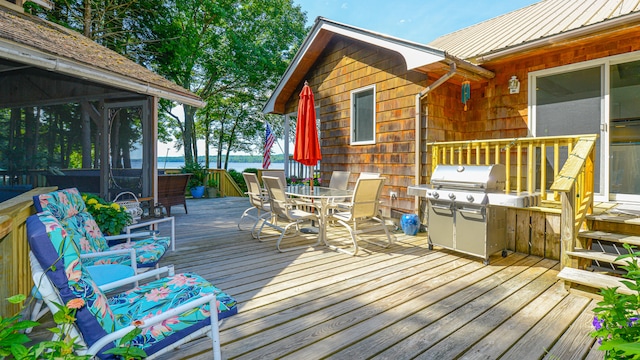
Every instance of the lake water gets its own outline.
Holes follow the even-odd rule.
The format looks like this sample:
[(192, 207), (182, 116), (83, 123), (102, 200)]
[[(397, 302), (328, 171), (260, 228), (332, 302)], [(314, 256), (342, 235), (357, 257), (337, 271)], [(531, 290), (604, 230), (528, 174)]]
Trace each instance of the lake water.
[[(230, 162), (227, 169), (230, 170), (232, 169), (241, 172), (248, 168), (253, 168), (262, 169), (262, 163), (236, 163)], [(158, 161), (158, 169), (179, 169), (184, 166), (184, 162), (166, 162), (166, 167), (164, 161)], [(284, 163), (271, 163), (270, 169), (284, 169)], [(216, 168), (216, 164), (211, 162), (209, 168), (214, 169)]]

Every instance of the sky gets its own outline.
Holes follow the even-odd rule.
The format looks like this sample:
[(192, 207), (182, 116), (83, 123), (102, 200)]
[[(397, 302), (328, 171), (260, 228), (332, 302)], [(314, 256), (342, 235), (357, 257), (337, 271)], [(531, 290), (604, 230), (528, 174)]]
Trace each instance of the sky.
[[(300, 5), (302, 10), (306, 13), (308, 26), (312, 26), (315, 20), (319, 16), (341, 23), (420, 43), (427, 44), (438, 37), (538, 2), (539, 0), (389, 0), (293, 0), (295, 5)], [(159, 143), (158, 156), (183, 156), (183, 150), (176, 151), (171, 144)], [(272, 153), (283, 153), (278, 147), (274, 146)], [(199, 154), (204, 154), (203, 144), (199, 144)]]
[(311, 26), (318, 16), (349, 25), (424, 44), (428, 43), (440, 36), (533, 4), (541, 0), (394, 0), (293, 0), (295, 5), (300, 5), (302, 9), (307, 15), (307, 25)]

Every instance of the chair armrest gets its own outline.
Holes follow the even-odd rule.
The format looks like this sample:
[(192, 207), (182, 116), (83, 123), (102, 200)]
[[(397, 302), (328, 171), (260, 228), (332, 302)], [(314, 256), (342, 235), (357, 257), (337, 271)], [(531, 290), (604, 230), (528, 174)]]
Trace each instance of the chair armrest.
[(106, 236), (104, 237), (106, 241), (111, 241), (125, 239), (141, 238), (146, 237), (153, 237), (155, 236), (160, 232), (156, 230), (150, 230), (148, 231), (139, 231), (134, 233), (128, 234), (123, 234)]
[(102, 291), (106, 291), (126, 285), (136, 283), (140, 281), (148, 278), (155, 277), (160, 275), (169, 276), (174, 276), (175, 272), (173, 265), (169, 266), (165, 266), (155, 269), (150, 270), (140, 274), (129, 277), (109, 283), (104, 284), (99, 286)]

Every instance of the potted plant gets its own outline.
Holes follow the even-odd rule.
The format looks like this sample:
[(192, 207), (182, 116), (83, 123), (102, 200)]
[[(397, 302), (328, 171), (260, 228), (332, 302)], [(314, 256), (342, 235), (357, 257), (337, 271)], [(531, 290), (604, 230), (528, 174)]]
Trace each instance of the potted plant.
[(130, 212), (125, 208), (114, 202), (109, 202), (93, 194), (83, 193), (82, 196), (87, 208), (88, 212), (92, 215), (102, 232), (107, 235), (115, 235), (120, 234), (124, 227), (133, 223), (133, 220)]
[(218, 181), (213, 178), (209, 178), (207, 182), (207, 195), (209, 198), (213, 198), (218, 197)]
[(182, 173), (188, 173), (192, 174), (189, 180), (187, 187), (189, 188), (193, 198), (203, 198), (205, 189), (204, 184), (207, 172), (206, 168), (197, 162), (187, 162), (182, 168)]

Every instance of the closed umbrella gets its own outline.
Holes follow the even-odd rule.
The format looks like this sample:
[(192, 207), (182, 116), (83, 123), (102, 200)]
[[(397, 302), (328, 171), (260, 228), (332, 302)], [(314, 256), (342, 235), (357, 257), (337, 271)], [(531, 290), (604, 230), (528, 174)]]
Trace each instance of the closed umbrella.
[[(298, 108), (296, 135), (294, 147), (293, 159), (301, 163), (312, 167), (316, 165), (318, 161), (322, 159), (318, 137), (316, 122), (316, 117), (313, 92), (306, 81), (300, 94), (300, 98)], [(310, 182), (310, 185), (313, 190), (314, 175), (312, 168), (310, 172), (312, 174)]]

